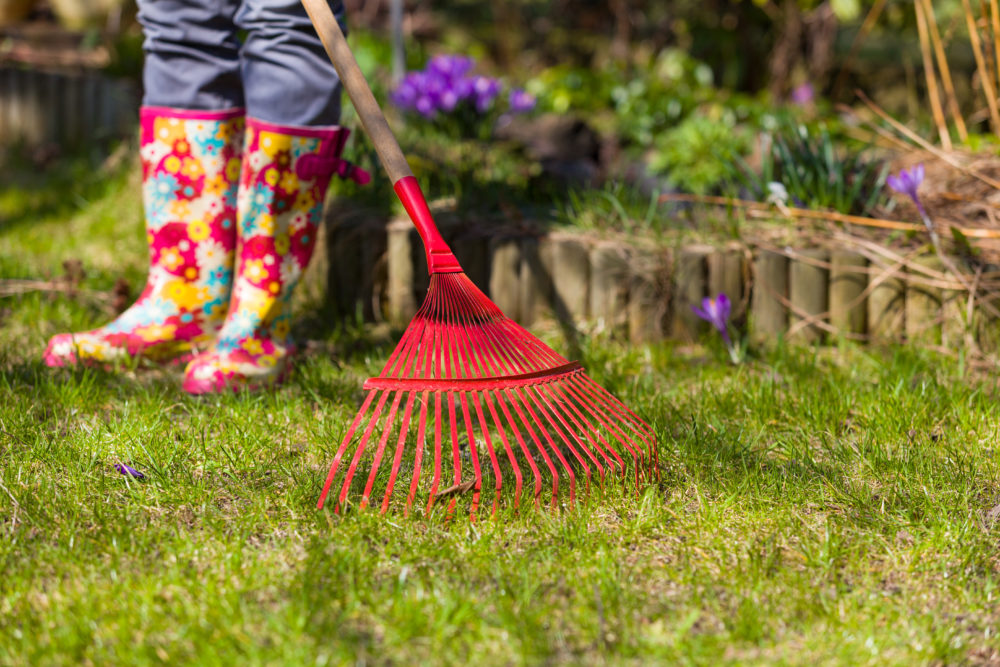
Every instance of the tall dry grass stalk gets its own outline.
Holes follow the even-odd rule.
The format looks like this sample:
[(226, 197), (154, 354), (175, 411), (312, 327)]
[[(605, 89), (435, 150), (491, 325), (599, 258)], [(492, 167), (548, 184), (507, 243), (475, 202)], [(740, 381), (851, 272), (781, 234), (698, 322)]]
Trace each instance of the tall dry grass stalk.
[[(970, 41), (977, 66), (981, 83), (986, 99), (989, 110), (992, 130), (995, 134), (1000, 134), (1000, 108), (998, 104), (994, 83), (995, 77), (985, 58), (982, 41), (977, 23), (977, 19), (970, 4), (969, 0), (962, 0)], [(994, 43), (998, 37), (994, 36)]]
[(944, 113), (944, 109), (939, 91), (929, 35), (928, 19), (922, 0), (916, 0), (915, 5), (918, 32), (926, 80), (933, 118), (937, 128), (942, 147), (946, 150), (952, 150), (952, 145), (950, 133)]
[[(959, 106), (954, 84), (932, 0), (914, 0), (914, 7), (930, 107), (942, 148), (946, 151), (952, 150), (952, 127), (962, 143), (968, 139), (968, 128)], [(988, 115), (992, 132), (1000, 135), (1000, 43), (1000, 0), (980, 0), (978, 14), (970, 0), (962, 0), (963, 13), (971, 47), (974, 56), (979, 83), (986, 102), (986, 109), (973, 115), (982, 120), (984, 113)]]

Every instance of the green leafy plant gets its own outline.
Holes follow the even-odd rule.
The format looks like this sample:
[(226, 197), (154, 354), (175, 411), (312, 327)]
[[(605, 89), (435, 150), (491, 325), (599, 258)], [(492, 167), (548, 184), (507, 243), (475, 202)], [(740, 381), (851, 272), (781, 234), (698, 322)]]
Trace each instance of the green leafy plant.
[(867, 215), (887, 197), (883, 188), (890, 166), (882, 160), (870, 156), (867, 147), (857, 148), (849, 142), (839, 142), (825, 124), (813, 129), (788, 116), (779, 120), (775, 129), (762, 135), (761, 165), (753, 170), (741, 159), (735, 160), (733, 174), (735, 183), (747, 189), (762, 201), (777, 192), (799, 207), (833, 210), (844, 214)]
[(594, 114), (611, 110), (615, 114), (610, 124), (627, 145), (648, 147), (659, 133), (683, 120), (701, 104), (711, 101), (716, 97), (711, 68), (677, 49), (666, 49), (632, 66), (621, 63), (611, 63), (605, 68), (596, 70), (559, 65), (544, 70), (526, 84), (527, 91), (538, 98), (541, 109), (558, 113), (572, 112)]
[(655, 172), (665, 174), (672, 183), (680, 189), (698, 194), (705, 194), (720, 187), (732, 174), (734, 164), (741, 154), (748, 152), (751, 144), (747, 131), (738, 125), (733, 114), (724, 109), (717, 113), (692, 115), (673, 128), (660, 134), (654, 144), (655, 150), (648, 165)]

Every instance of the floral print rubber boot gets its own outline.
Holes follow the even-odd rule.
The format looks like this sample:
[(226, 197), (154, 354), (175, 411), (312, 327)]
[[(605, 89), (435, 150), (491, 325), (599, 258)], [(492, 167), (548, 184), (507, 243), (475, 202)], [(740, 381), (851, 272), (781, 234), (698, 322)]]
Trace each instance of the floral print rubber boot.
[(137, 301), (111, 323), (92, 331), (59, 334), (50, 339), (43, 358), (49, 367), (78, 362), (111, 362), (128, 357), (140, 357), (158, 361), (189, 360), (198, 349), (205, 349), (221, 327), (230, 301), (236, 235), (236, 200), (244, 137), (244, 110), (238, 109), (219, 111), (195, 111), (147, 107), (140, 110), (140, 152), (143, 174), (142, 186), (150, 266), (146, 285)]
[(243, 165), (238, 196), (238, 246), (232, 299), (225, 322), (212, 348), (194, 358), (186, 368), (183, 389), (193, 394), (264, 387), (284, 380), (293, 348), (289, 338), (291, 298), (296, 285), (313, 252), (327, 187), (333, 174), (363, 183), (368, 181), (368, 174), (339, 159), (349, 131), (340, 127), (318, 128), (279, 126), (248, 117)]

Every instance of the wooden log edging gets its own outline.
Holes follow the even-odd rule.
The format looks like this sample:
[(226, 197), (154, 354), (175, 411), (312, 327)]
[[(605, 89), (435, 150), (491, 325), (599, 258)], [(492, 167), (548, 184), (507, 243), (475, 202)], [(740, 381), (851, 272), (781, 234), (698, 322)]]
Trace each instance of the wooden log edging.
[(134, 84), (128, 80), (112, 78), (98, 71), (80, 68), (46, 71), (4, 63), (0, 68), (0, 145), (23, 144), (32, 147), (54, 144), (76, 148), (96, 140), (123, 137), (132, 132), (138, 121), (139, 92)]
[[(827, 247), (788, 248), (761, 242), (749, 244), (731, 242), (719, 247), (696, 243), (669, 248), (560, 231), (547, 234), (489, 236), (457, 226), (443, 231), (469, 275), (508, 316), (526, 326), (542, 326), (548, 320), (588, 331), (601, 331), (639, 344), (663, 339), (694, 340), (709, 334), (711, 329), (690, 310), (704, 297), (726, 292), (733, 304), (732, 319), (735, 330), (748, 332), (757, 343), (786, 337), (808, 344), (844, 338), (869, 342), (906, 341), (954, 350), (973, 343), (988, 351), (1000, 350), (1000, 270), (981, 270), (975, 279), (984, 292), (974, 301), (931, 253), (896, 255), (874, 245), (841, 239)], [(427, 281), (422, 246), (408, 221), (403, 221), (328, 234), (330, 281), (340, 281), (351, 275), (351, 288), (331, 284), (328, 289), (336, 299), (362, 309), (365, 318), (405, 325), (422, 302)], [(379, 283), (379, 264), (384, 275)]]

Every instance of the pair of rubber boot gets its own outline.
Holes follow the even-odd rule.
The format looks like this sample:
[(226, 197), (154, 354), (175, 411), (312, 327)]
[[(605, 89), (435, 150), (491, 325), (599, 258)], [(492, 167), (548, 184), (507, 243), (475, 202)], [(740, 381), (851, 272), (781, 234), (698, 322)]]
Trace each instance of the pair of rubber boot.
[(141, 111), (140, 146), (150, 268), (146, 286), (136, 303), (105, 327), (81, 333), (55, 335), (48, 344), (43, 360), (52, 367), (81, 362), (111, 362), (128, 357), (142, 357), (157, 361), (187, 361), (183, 385), (186, 392), (197, 394), (233, 389), (255, 389), (283, 380), (293, 351), (289, 336), (291, 296), (313, 252), (324, 199), (332, 174), (364, 182), (368, 177), (339, 158), (349, 131), (342, 128), (309, 128), (280, 126), (245, 117), (242, 110), (204, 112), (145, 107)]

